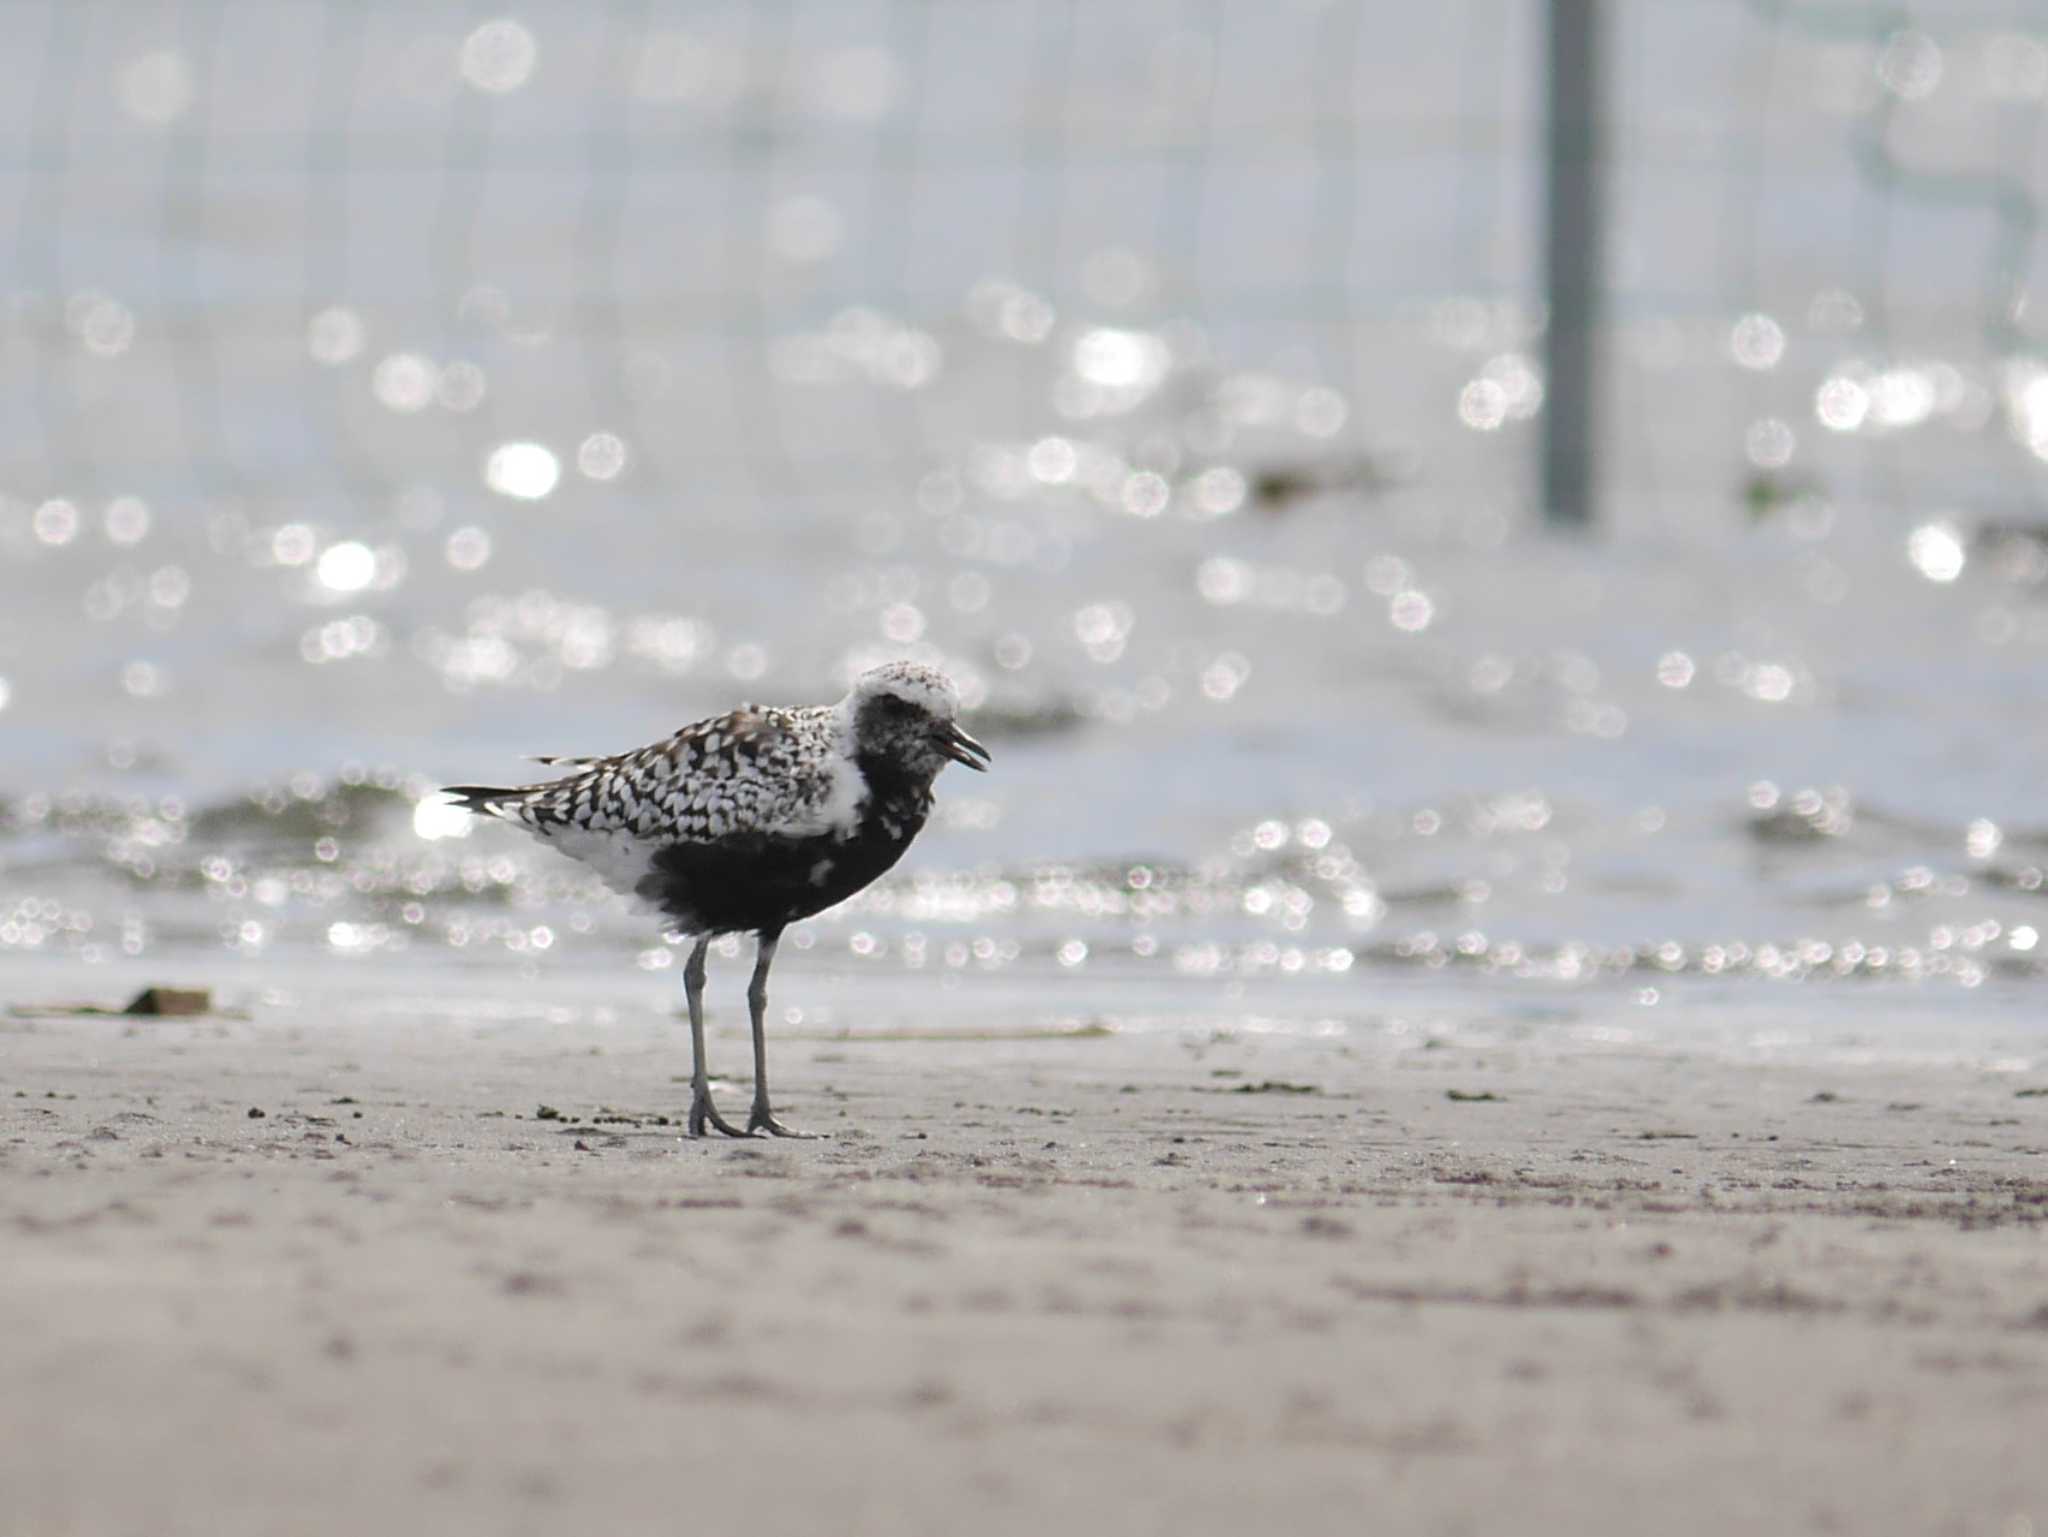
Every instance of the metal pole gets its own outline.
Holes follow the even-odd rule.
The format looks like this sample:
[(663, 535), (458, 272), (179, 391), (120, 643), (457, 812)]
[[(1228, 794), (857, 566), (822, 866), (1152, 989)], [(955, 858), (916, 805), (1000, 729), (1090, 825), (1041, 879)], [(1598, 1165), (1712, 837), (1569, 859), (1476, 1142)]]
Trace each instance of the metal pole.
[(1546, 292), (1548, 308), (1542, 482), (1543, 514), (1553, 527), (1582, 528), (1593, 522), (1597, 492), (1598, 344), (1604, 248), (1601, 45), (1604, 41), (1600, 0), (1549, 0), (1547, 49)]

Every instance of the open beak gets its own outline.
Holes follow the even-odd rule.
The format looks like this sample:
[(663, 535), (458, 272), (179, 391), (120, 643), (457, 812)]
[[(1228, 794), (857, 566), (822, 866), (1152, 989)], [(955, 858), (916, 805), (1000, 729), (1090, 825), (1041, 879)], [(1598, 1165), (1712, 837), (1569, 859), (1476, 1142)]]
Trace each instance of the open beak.
[(949, 759), (976, 771), (986, 771), (990, 757), (988, 749), (951, 722), (939, 729), (935, 738), (939, 750)]

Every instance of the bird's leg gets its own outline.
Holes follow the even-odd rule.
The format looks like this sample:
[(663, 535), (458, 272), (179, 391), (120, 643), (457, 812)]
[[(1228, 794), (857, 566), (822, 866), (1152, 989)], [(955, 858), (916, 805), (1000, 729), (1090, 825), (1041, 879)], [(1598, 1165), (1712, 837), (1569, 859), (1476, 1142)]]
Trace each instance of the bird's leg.
[(707, 1122), (726, 1135), (738, 1137), (748, 1135), (724, 1120), (712, 1103), (709, 1091), (703, 1019), (703, 996), (709, 935), (698, 938), (684, 969), (685, 989), (693, 1047), (692, 1101), (687, 1124), (688, 1134), (695, 1139), (704, 1136)]
[(795, 1131), (780, 1123), (772, 1113), (767, 1084), (765, 1057), (765, 1036), (766, 978), (782, 932), (779, 928), (762, 930), (759, 939), (756, 964), (747, 994), (750, 1011), (754, 1051), (755, 1079), (754, 1097), (748, 1125), (749, 1133), (763, 1129), (778, 1137), (808, 1137), (816, 1134)]

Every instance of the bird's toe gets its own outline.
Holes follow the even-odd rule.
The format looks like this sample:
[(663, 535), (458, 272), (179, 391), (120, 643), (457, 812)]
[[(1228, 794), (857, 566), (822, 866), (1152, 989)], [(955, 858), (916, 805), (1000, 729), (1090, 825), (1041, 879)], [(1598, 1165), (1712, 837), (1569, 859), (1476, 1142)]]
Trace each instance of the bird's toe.
[(778, 1120), (766, 1106), (756, 1105), (749, 1118), (748, 1129), (750, 1134), (756, 1131), (765, 1131), (772, 1136), (808, 1140), (818, 1139), (822, 1134), (790, 1128)]
[(726, 1121), (713, 1104), (707, 1094), (694, 1096), (687, 1124), (688, 1135), (692, 1138), (703, 1138), (707, 1133), (708, 1126), (729, 1137), (745, 1137), (751, 1135), (751, 1129), (743, 1131)]

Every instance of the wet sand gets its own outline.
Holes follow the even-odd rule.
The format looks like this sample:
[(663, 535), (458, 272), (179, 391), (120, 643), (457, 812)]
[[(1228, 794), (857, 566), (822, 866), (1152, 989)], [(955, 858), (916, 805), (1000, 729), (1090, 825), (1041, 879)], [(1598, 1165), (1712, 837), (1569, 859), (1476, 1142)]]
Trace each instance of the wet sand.
[[(671, 1531), (1061, 1532), (2048, 1533), (2048, 1102), (2041, 1077), (1971, 1068), (1769, 1066), (1621, 1049), (1358, 1052), (1228, 1031), (1176, 1041), (987, 1027), (989, 1039), (845, 1041), (782, 1031), (772, 1059), (784, 1118), (833, 1133), (812, 1143), (679, 1141), (684, 1046), (649, 1016), (601, 1032), (513, 1020), (460, 1029), (387, 1009), (338, 1020), (258, 1006), (249, 1020), (0, 1019), (0, 1530), (10, 1534)], [(720, 1065), (747, 1060), (729, 1020), (713, 1036)], [(745, 1108), (745, 1079), (722, 1085), (727, 1109)]]

